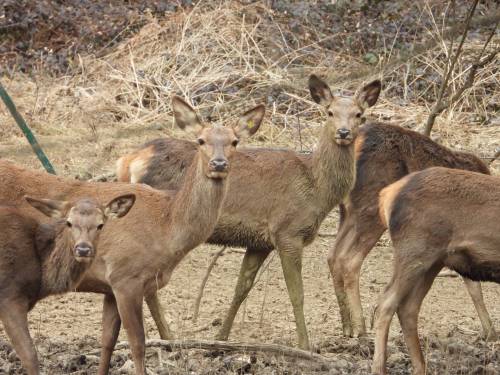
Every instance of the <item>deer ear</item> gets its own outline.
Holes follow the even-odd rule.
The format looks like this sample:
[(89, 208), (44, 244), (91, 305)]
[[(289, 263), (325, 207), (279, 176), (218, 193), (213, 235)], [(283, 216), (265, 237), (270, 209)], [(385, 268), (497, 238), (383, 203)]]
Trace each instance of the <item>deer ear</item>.
[(25, 196), (26, 201), (32, 206), (47, 216), (53, 218), (64, 218), (67, 214), (71, 207), (70, 202), (47, 199), (39, 199), (27, 196)]
[(315, 102), (326, 107), (330, 105), (334, 98), (332, 93), (328, 85), (322, 80), (315, 75), (311, 75), (309, 78), (309, 87), (310, 93), (312, 97)]
[(265, 113), (265, 106), (262, 104), (242, 114), (239, 119), (237, 126), (234, 128), (235, 132), (239, 139), (245, 139), (251, 136), (256, 133), (260, 126), (264, 117)]
[(184, 130), (188, 129), (195, 132), (200, 131), (204, 126), (198, 116), (196, 112), (191, 106), (178, 96), (174, 96), (172, 99), (172, 107), (177, 126)]
[(367, 108), (373, 106), (377, 102), (379, 95), (381, 91), (382, 85), (380, 80), (375, 80), (365, 86), (359, 91), (357, 95), (357, 99), (363, 108)]
[(109, 202), (106, 206), (104, 210), (104, 215), (108, 218), (114, 219), (115, 218), (120, 218), (126, 215), (135, 203), (136, 197), (134, 194), (127, 194), (115, 198)]

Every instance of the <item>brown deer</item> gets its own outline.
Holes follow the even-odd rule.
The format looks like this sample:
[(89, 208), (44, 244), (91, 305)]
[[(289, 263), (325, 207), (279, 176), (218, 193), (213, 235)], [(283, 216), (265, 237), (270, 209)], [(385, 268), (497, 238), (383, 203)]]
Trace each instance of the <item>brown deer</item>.
[[(344, 335), (357, 337), (366, 333), (359, 289), (360, 269), (365, 258), (377, 242), (385, 230), (378, 214), (378, 194), (383, 188), (410, 173), (434, 166), (440, 166), (489, 174), (488, 167), (477, 157), (468, 153), (453, 151), (434, 142), (429, 138), (416, 132), (392, 125), (375, 123), (362, 126), (356, 142), (357, 155), (356, 182), (354, 187), (345, 203), (340, 206), (340, 223), (335, 243), (328, 256), (328, 263), (332, 276), (341, 316)], [(475, 306), (482, 324), (485, 336), (495, 340), (497, 336), (484, 303), (480, 284), (465, 278), (464, 282)]]
[[(236, 169), (230, 178), (229, 189), (218, 224), (207, 242), (215, 244), (246, 247), (246, 251), (241, 268), (233, 300), (217, 338), (226, 341), (238, 309), (249, 293), (257, 273), (266, 258), (273, 249), (278, 250), (296, 322), (299, 347), (306, 349), (310, 347), (303, 311), (302, 256), (303, 248), (314, 240), (320, 225), (328, 213), (346, 197), (353, 186), (355, 175), (355, 161), (354, 141), (358, 133), (358, 127), (363, 121), (363, 111), (377, 102), (381, 87), (380, 80), (364, 86), (355, 97), (334, 97), (327, 84), (312, 74), (309, 80), (309, 88), (313, 99), (324, 108), (327, 118), (322, 130), (317, 148), (310, 154), (301, 154), (293, 151), (261, 148), (244, 149), (233, 159)], [(118, 163), (118, 178), (122, 181), (137, 181), (162, 189), (177, 188), (186, 177), (185, 165), (189, 164), (195, 155), (195, 143), (172, 139), (157, 139), (145, 145), (138, 151), (121, 159)], [(160, 311), (158, 299), (153, 294), (147, 302), (154, 312)], [(156, 319), (160, 330), (163, 325), (160, 320)], [(160, 331), (164, 338), (169, 333)]]
[(104, 293), (102, 350), (99, 371), (99, 375), (108, 374), (110, 360), (122, 322), (126, 329), (137, 375), (145, 375), (145, 338), (143, 325), (142, 306), (144, 297), (150, 295), (167, 283), (175, 267), (190, 250), (207, 239), (215, 227), (227, 188), (227, 178), (238, 141), (256, 133), (264, 116), (264, 106), (259, 106), (241, 116), (237, 127), (205, 126), (193, 109), (180, 98), (174, 97), (172, 105), (177, 124), (181, 128), (195, 131), (197, 138), (197, 150), (191, 164), (187, 164), (185, 183), (176, 191), (162, 192), (140, 184), (100, 183), (81, 182), (24, 169), (0, 159), (0, 173), (2, 180), (0, 187), (0, 200), (22, 204), (24, 194), (46, 196), (56, 199), (68, 200), (76, 196), (88, 196), (104, 200), (125, 193), (133, 193), (137, 198), (134, 206), (125, 218), (111, 222), (103, 229), (100, 239), (98, 256), (78, 287), (78, 291)]
[(385, 291), (380, 298), (377, 310), (375, 350), (372, 373), (379, 375), (386, 374), (387, 341), (391, 320), (396, 311), (410, 355), (414, 375), (424, 375), (426, 371), (424, 358), (421, 349), (418, 334), (418, 315), (423, 300), (433, 283), (436, 276), (443, 267), (448, 267), (468, 279), (479, 281), (489, 281), (500, 283), (500, 234), (499, 230), (500, 208), (500, 178), (472, 172), (436, 167), (412, 174), (382, 190), (380, 197), (380, 214), (384, 225), (388, 227), (394, 248), (394, 259), (393, 276)]
[(29, 375), (40, 374), (36, 351), (30, 336), (27, 317), (28, 313), (38, 301), (50, 295), (60, 294), (74, 290), (94, 260), (97, 251), (99, 235), (107, 219), (124, 217), (135, 202), (135, 195), (125, 195), (114, 199), (103, 208), (95, 199), (81, 199), (74, 203), (25, 197), (30, 204), (49, 217), (60, 219), (49, 224), (43, 224), (14, 207), (0, 206), (0, 295), (0, 319), (24, 367)]

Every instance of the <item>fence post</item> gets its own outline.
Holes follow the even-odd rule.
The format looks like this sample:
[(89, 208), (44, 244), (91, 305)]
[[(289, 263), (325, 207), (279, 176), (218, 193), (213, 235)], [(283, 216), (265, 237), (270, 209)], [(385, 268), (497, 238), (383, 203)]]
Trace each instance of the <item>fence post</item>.
[(13, 117), (27, 139), (38, 158), (47, 172), (52, 174), (56, 174), (55, 170), (45, 154), (42, 149), (38, 142), (23, 118), (16, 109), (15, 105), (5, 89), (0, 82), (0, 96)]

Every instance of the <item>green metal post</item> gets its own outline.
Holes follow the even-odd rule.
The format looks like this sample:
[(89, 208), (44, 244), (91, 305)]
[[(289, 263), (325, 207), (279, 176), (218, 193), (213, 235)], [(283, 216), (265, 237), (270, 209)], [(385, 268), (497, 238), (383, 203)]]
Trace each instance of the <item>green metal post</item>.
[(23, 118), (16, 109), (15, 105), (5, 89), (0, 82), (0, 96), (13, 117), (20, 128), (24, 134), (38, 158), (47, 172), (52, 174), (56, 174), (56, 172), (33, 134)]

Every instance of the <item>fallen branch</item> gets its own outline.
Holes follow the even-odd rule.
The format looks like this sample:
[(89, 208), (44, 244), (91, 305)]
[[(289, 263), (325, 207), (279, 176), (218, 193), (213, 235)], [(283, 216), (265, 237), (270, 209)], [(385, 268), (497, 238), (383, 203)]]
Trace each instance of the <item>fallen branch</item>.
[(207, 283), (210, 274), (218, 259), (224, 252), (227, 246), (223, 246), (221, 250), (214, 254), (210, 263), (207, 269), (204, 277), (200, 286), (197, 297), (195, 301), (193, 317), (193, 322), (197, 321), (199, 315), (199, 311), (201, 300), (203, 296), (205, 287)]
[[(327, 367), (331, 367), (334, 362), (334, 358), (330, 359), (319, 354), (303, 350), (275, 344), (231, 342), (224, 341), (192, 340), (155, 340), (146, 340), (146, 347), (153, 348), (161, 348), (168, 351), (183, 349), (197, 349), (230, 352), (259, 352), (282, 356), (292, 358), (312, 361), (320, 363)], [(120, 342), (115, 347), (115, 351), (129, 348), (129, 342)], [(101, 350), (95, 350), (86, 354), (88, 355), (99, 355)]]

